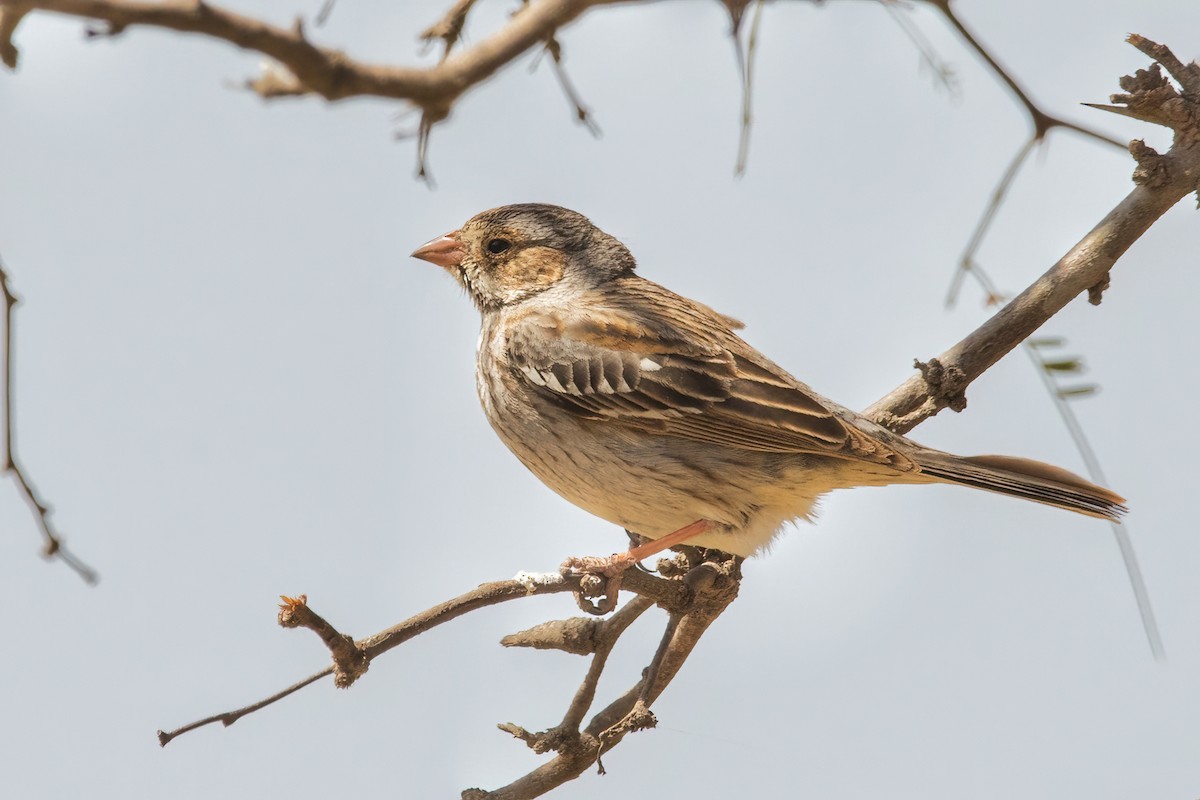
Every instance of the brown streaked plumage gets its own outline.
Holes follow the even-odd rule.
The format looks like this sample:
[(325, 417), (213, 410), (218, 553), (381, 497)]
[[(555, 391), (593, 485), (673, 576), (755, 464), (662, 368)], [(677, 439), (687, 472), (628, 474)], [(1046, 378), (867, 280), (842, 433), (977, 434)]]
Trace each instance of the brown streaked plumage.
[(1006, 456), (961, 457), (928, 448), (883, 428), (817, 394), (737, 336), (740, 323), (634, 274), (635, 259), (623, 245), (575, 212), (546, 204), (504, 206), (475, 216), (459, 230), (426, 244), (413, 254), (446, 268), (468, 292), (483, 315), (476, 376), (481, 401), (493, 428), (520, 460), (550, 487), (575, 504), (642, 536), (660, 540), (684, 529), (687, 541), (745, 556), (764, 548), (787, 521), (810, 517), (817, 498), (832, 489), (884, 484), (946, 482), (990, 490), (1116, 521), (1125, 510), (1122, 497), (1055, 466)]

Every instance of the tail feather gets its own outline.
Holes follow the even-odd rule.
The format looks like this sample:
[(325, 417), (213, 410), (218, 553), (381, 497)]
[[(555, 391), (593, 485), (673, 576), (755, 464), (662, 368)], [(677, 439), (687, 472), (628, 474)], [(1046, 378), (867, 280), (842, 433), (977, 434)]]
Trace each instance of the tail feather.
[(933, 452), (916, 455), (922, 474), (940, 480), (1031, 500), (1116, 522), (1128, 511), (1123, 497), (1061, 468), (1028, 459), (994, 455), (962, 457)]

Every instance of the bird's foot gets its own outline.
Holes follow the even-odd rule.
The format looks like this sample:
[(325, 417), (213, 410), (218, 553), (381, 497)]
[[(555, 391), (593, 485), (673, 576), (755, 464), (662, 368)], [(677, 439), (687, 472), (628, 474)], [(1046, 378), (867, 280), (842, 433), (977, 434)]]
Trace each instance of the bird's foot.
[[(649, 540), (626, 551), (607, 557), (572, 557), (564, 561), (560, 569), (563, 574), (581, 573), (580, 590), (575, 593), (576, 602), (583, 611), (596, 615), (605, 615), (615, 608), (623, 574), (644, 559), (681, 544), (710, 529), (713, 524), (706, 520), (699, 520), (658, 539)], [(600, 603), (592, 603), (591, 597), (601, 597)]]
[[(559, 569), (565, 574), (571, 573), (581, 574), (579, 590), (574, 593), (575, 599), (581, 610), (594, 615), (604, 615), (615, 609), (622, 579), (625, 571), (639, 562), (632, 550), (606, 557), (591, 556), (567, 558)], [(591, 598), (600, 598), (599, 602), (593, 602)]]

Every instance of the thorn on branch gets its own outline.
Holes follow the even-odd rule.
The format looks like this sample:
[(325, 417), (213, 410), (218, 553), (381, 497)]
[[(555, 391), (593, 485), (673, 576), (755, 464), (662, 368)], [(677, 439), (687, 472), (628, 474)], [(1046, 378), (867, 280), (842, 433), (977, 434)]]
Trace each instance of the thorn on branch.
[(305, 594), (297, 597), (281, 596), (282, 602), (279, 607), (278, 623), (285, 628), (304, 627), (317, 633), (329, 650), (333, 659), (335, 684), (339, 688), (347, 688), (368, 671), (369, 659), (364, 651), (358, 647), (353, 638), (339, 632), (329, 623), (309, 607)]
[[(559, 84), (568, 102), (572, 106), (577, 123), (582, 124), (596, 139), (602, 137), (602, 131), (594, 119), (589, 108), (584, 104), (568, 75), (563, 64), (562, 45), (555, 36), (551, 35), (546, 41), (543, 53), (549, 54), (553, 70)], [(540, 60), (540, 55), (531, 63), (530, 71), (535, 70)]]
[(428, 47), (436, 40), (442, 40), (444, 47), (440, 61), (445, 61), (453, 48), (461, 39), (467, 16), (476, 0), (457, 0), (442, 19), (422, 32), (418, 38)]
[(947, 407), (956, 412), (960, 412), (967, 407), (965, 388), (968, 383), (962, 370), (953, 365), (947, 367), (936, 358), (931, 358), (927, 363), (914, 359), (914, 367), (919, 370), (927, 386), (929, 395), (939, 407)]

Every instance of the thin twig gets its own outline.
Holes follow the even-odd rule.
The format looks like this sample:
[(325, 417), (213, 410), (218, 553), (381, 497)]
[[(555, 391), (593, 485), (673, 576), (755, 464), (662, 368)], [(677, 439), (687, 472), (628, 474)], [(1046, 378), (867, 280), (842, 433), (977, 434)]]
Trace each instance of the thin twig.
[[(356, 647), (364, 653), (368, 662), (426, 631), (475, 610), (522, 597), (578, 591), (580, 576), (554, 573), (520, 575), (511, 580), (487, 583), (448, 601), (439, 604), (385, 630), (356, 642)], [(245, 715), (261, 709), (320, 678), (333, 673), (333, 667), (329, 667), (282, 692), (239, 710), (214, 715), (186, 725), (167, 734), (159, 733), (160, 742), (164, 745), (178, 735), (215, 722), (228, 725)], [(656, 602), (676, 606), (687, 589), (678, 581), (670, 581), (631, 570), (623, 586)]]
[[(551, 36), (547, 41), (544, 52), (550, 55), (552, 68), (558, 82), (568, 102), (572, 107), (576, 121), (583, 125), (595, 138), (601, 138), (602, 132), (591, 113), (590, 109), (585, 105), (569, 77), (564, 66), (561, 44), (556, 36)], [(536, 67), (536, 60), (531, 68)]]
[(170, 731), (158, 730), (157, 735), (160, 746), (164, 747), (176, 737), (202, 727), (219, 722), (226, 728), (243, 717), (264, 708), (333, 673), (333, 667), (330, 666), (296, 683), (281, 691), (250, 705), (234, 710), (218, 714), (198, 720)]
[(1060, 119), (1045, 112), (1032, 100), (1029, 94), (1016, 80), (980, 42), (951, 7), (953, 0), (923, 0), (937, 8), (970, 48), (982, 59), (989, 68), (1008, 88), (1014, 97), (1025, 109), (1029, 115), (1035, 130), (1035, 137), (1039, 139), (1052, 129), (1058, 127), (1073, 131), (1087, 137), (1124, 149), (1124, 143), (1116, 139), (1086, 127)]
[(1021, 147), (1011, 161), (999, 180), (983, 213), (976, 225), (961, 256), (945, 301), (946, 308), (953, 307), (961, 290), (964, 277), (971, 268), (979, 248), (1021, 167), (1040, 140), (1035, 136), (1031, 136)]
[(4, 462), (0, 471), (11, 474), (22, 497), (30, 508), (44, 540), (43, 555), (47, 558), (57, 558), (78, 574), (85, 583), (93, 585), (99, 581), (98, 573), (67, 549), (60, 534), (55, 530), (49, 518), (51, 509), (39, 496), (34, 486), (16, 457), (15, 426), (13, 418), (14, 354), (14, 310), (19, 300), (10, 288), (8, 275), (0, 260), (0, 290), (3, 294), (4, 312), (3, 341), (0, 345), (4, 362), (4, 388), (1, 412), (4, 420)]
[[(573, 751), (579, 747), (581, 737), (579, 728), (594, 699), (596, 690), (610, 653), (621, 636), (634, 621), (655, 603), (648, 598), (636, 596), (606, 620), (578, 618), (558, 621), (558, 625), (571, 628), (581, 625), (591, 631), (590, 648), (592, 655), (588, 670), (559, 724), (543, 732), (533, 733), (514, 723), (501, 723), (497, 727), (523, 741), (537, 753)], [(527, 632), (504, 638), (503, 644), (510, 645), (519, 640), (527, 644)], [(544, 633), (546, 629), (555, 625), (539, 625), (537, 630)], [(572, 648), (569, 652), (578, 652)]]
[[(1138, 610), (1144, 632), (1152, 654), (1156, 661), (1165, 661), (1166, 654), (1149, 594), (1131, 538), (1127, 522), (1109, 522), (1110, 526), (1123, 563)], [(1064, 423), (1085, 465), (1085, 469), (1092, 480), (1101, 485), (1109, 485), (1108, 481), (1093, 447), (1068, 398), (1060, 390), (1050, 370), (1045, 369), (1043, 360), (1037, 349), (1027, 340), (1023, 345)]]
[(742, 109), (737, 158), (735, 164), (735, 176), (740, 177), (746, 173), (752, 121), (753, 78), (753, 66), (759, 43), (758, 37), (763, 16), (765, 0), (758, 0), (755, 6), (744, 56), (737, 24), (731, 33), (735, 43), (735, 50), (742, 79)]
[(334, 7), (336, 0), (324, 0), (314, 20), (317, 27), (322, 27), (326, 23)]
[(669, 637), (665, 637), (655, 657), (653, 671), (658, 678), (648, 682), (646, 675), (623, 694), (594, 715), (572, 747), (564, 748), (553, 758), (506, 786), (490, 791), (468, 789), (462, 793), (463, 800), (527, 800), (541, 795), (579, 776), (596, 762), (602, 751), (611, 751), (627, 734), (653, 723), (649, 707), (672, 681), (707, 629), (736, 597), (741, 576), (739, 559), (719, 563), (707, 561), (689, 572), (685, 578), (693, 593), (691, 604), (680, 608), (681, 614), (673, 614)]
[(896, 0), (880, 0), (881, 4), (917, 49), (922, 63), (926, 65), (934, 75), (935, 81), (945, 89), (952, 99), (957, 99), (961, 93), (953, 67), (939, 56), (930, 40), (918, 26), (914, 24), (904, 7)]
[[(1063, 393), (1034, 342), (1027, 338), (1022, 344), (1022, 348), (1034, 364), (1035, 369), (1064, 423), (1084, 463), (1089, 477), (1100, 485), (1109, 485), (1098, 458), (1068, 399)], [(1129, 533), (1128, 523), (1109, 522), (1132, 589), (1144, 632), (1152, 654), (1156, 661), (1165, 661), (1165, 651), (1151, 601)], [(963, 274), (969, 273), (980, 286), (989, 302), (1000, 296), (1000, 292), (988, 273), (976, 262)]]
[(587, 675), (581, 683), (559, 726), (561, 728), (578, 732), (579, 727), (594, 700), (596, 689), (610, 653), (622, 634), (640, 615), (654, 605), (653, 601), (646, 597), (636, 596), (602, 624), (599, 633), (599, 643), (591, 661)]

